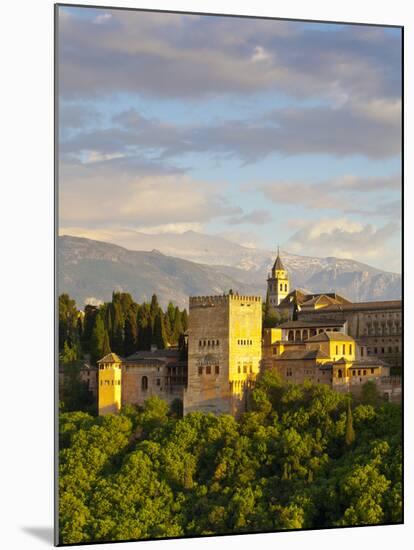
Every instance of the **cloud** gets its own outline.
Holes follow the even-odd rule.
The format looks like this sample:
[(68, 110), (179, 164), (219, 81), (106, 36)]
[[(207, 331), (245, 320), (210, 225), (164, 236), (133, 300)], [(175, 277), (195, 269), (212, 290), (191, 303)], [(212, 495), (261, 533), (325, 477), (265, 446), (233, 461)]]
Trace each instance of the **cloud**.
[(389, 266), (390, 259), (395, 262), (396, 252), (391, 241), (400, 234), (400, 226), (395, 223), (389, 223), (381, 227), (377, 227), (371, 224), (365, 224), (344, 218), (339, 219), (324, 219), (314, 222), (304, 224), (286, 243), (286, 248), (293, 253), (320, 256), (318, 257), (333, 256), (341, 258), (349, 258), (368, 263), (372, 262), (377, 264), (382, 262), (382, 269), (387, 270), (395, 269), (396, 265)]
[(91, 166), (61, 163), (59, 174), (60, 185), (59, 202), (60, 226), (84, 226), (95, 227), (117, 224), (136, 228), (172, 224), (203, 223), (210, 220), (239, 214), (240, 209), (229, 204), (221, 194), (222, 185), (207, 185), (203, 182), (196, 181), (186, 174), (177, 174), (142, 172), (131, 172), (119, 170), (111, 163), (95, 163)]
[(240, 225), (245, 223), (259, 225), (264, 225), (272, 220), (272, 216), (270, 212), (266, 210), (253, 210), (253, 211), (238, 216), (232, 217), (227, 220), (227, 223), (231, 225)]
[(346, 213), (357, 213), (368, 215), (394, 216), (400, 203), (400, 199), (385, 201), (380, 197), (394, 195), (400, 196), (402, 184), (400, 174), (395, 174), (390, 176), (370, 177), (360, 177), (349, 175), (318, 182), (306, 182), (282, 181), (256, 185), (256, 188), (264, 194), (267, 199), (277, 204), (283, 203), (301, 206), (310, 209), (334, 209)]
[(369, 98), (400, 97), (401, 42), (399, 32), (376, 27), (332, 25), (321, 31), (314, 25), (300, 22), (220, 17), (202, 17), (188, 15), (90, 9), (93, 19), (77, 17), (66, 9), (59, 22), (59, 61), (60, 93), (67, 97), (83, 97), (124, 91), (159, 97), (206, 98), (212, 95), (232, 93), (249, 94), (265, 90), (275, 90), (298, 97), (324, 96), (338, 99), (348, 96)]
[(133, 154), (138, 153), (165, 160), (176, 158), (189, 153), (200, 153), (223, 158), (234, 157), (246, 163), (251, 163), (274, 154), (290, 156), (308, 154), (325, 154), (341, 157), (353, 155), (363, 155), (375, 159), (393, 157), (401, 152), (400, 106), (398, 102), (388, 103), (383, 102), (383, 109), (368, 104), (364, 106), (348, 102), (339, 108), (325, 107), (280, 109), (249, 120), (224, 120), (218, 124), (202, 125), (177, 124), (167, 123), (155, 118), (144, 117), (136, 109), (130, 109), (113, 117), (112, 127), (89, 129), (62, 140), (60, 149), (63, 154), (79, 154), (83, 151), (92, 151), (104, 154)]

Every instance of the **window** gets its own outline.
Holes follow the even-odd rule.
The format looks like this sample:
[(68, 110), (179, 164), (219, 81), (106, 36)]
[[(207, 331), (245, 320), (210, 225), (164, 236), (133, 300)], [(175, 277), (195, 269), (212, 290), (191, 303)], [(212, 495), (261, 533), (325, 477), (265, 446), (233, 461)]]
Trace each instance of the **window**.
[(148, 389), (148, 378), (147, 376), (143, 376), (141, 380), (141, 385), (142, 391), (147, 391)]
[(347, 345), (343, 344), (343, 355), (347, 354), (346, 353), (346, 346)]
[(215, 365), (215, 374), (217, 374), (218, 376), (219, 372), (219, 365)]
[(336, 355), (340, 354), (339, 353), (338, 345), (336, 345), (335, 350)]
[(210, 340), (208, 340), (208, 344), (207, 342), (208, 348), (210, 345)]
[(239, 363), (238, 365), (238, 374), (242, 373), (241, 372), (241, 367)]
[(273, 348), (273, 355), (276, 355), (277, 353), (277, 348)]
[(161, 382), (161, 381), (158, 377), (156, 380), (156, 385), (159, 386), (160, 386)]
[(291, 367), (287, 367), (286, 372), (286, 376), (292, 376), (292, 369)]
[(199, 344), (200, 348), (202, 346), (202, 342), (200, 339)]
[(211, 367), (212, 366), (208, 365), (206, 367), (206, 374), (211, 374)]
[(352, 344), (350, 344), (349, 347), (349, 354), (352, 354)]
[(247, 365), (244, 364), (243, 367), (243, 373), (246, 374), (247, 372)]
[(200, 365), (198, 368), (198, 374), (201, 375), (203, 374), (203, 369)]
[(287, 292), (287, 284), (285, 284), (285, 292)]
[(364, 368), (363, 373), (364, 377), (367, 373), (367, 372)]
[(362, 375), (361, 374), (361, 370), (358, 370), (358, 376)]
[(250, 373), (253, 373), (253, 368), (251, 364), (250, 367)]
[(280, 284), (280, 291), (283, 291), (283, 284)]
[(376, 369), (372, 368), (371, 369), (371, 374), (374, 374), (374, 370)]
[(216, 340), (216, 345), (219, 346), (219, 340)]

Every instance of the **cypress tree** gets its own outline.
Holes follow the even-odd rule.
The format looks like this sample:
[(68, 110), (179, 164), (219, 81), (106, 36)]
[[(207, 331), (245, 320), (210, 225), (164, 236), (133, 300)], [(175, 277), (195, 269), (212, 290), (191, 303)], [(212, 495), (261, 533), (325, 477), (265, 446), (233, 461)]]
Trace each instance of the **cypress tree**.
[(175, 312), (175, 318), (173, 332), (173, 342), (176, 343), (178, 342), (180, 335), (184, 332), (183, 330), (181, 318), (181, 314), (178, 307), (176, 307)]
[(152, 336), (152, 343), (156, 345), (158, 349), (165, 349), (167, 346), (167, 340), (165, 332), (164, 322), (163, 318), (163, 314), (161, 310), (159, 310), (154, 322), (154, 330)]
[(104, 332), (104, 336), (102, 350), (102, 357), (112, 352), (111, 351), (110, 342), (108, 332), (106, 329)]
[(188, 328), (188, 317), (187, 310), (185, 309), (183, 309), (181, 317), (182, 327), (184, 332), (186, 332)]
[(105, 330), (103, 321), (101, 315), (97, 314), (95, 321), (95, 325), (92, 332), (90, 343), (90, 351), (91, 363), (94, 364), (102, 357), (104, 339), (105, 335)]
[(124, 351), (126, 356), (133, 354), (137, 350), (138, 338), (137, 320), (135, 313), (132, 309), (129, 311), (125, 320), (124, 329)]
[(349, 399), (348, 401), (347, 412), (346, 421), (345, 442), (347, 446), (351, 446), (355, 439), (355, 434), (353, 426), (353, 419), (352, 414), (351, 403)]

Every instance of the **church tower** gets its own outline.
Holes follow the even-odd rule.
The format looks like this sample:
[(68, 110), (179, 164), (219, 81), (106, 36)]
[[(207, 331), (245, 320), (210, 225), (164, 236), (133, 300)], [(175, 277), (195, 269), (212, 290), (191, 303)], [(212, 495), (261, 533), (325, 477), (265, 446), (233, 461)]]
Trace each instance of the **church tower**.
[(290, 283), (288, 273), (284, 267), (279, 252), (279, 246), (278, 248), (277, 257), (273, 266), (272, 270), (267, 279), (267, 288), (270, 310), (274, 310), (280, 303), (290, 292)]

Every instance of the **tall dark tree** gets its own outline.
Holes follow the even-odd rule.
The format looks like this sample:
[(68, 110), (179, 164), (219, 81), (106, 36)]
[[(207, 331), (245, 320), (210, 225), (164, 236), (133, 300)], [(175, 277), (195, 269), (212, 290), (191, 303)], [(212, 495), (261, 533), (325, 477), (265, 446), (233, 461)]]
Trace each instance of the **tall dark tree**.
[(156, 345), (158, 349), (165, 349), (167, 346), (167, 341), (164, 324), (163, 314), (161, 310), (159, 310), (154, 322), (154, 329), (152, 337), (152, 344)]
[(181, 319), (182, 323), (183, 331), (186, 332), (188, 328), (188, 317), (187, 310), (185, 309), (183, 309), (182, 313), (182, 317)]
[(149, 350), (151, 346), (152, 338), (152, 327), (150, 315), (150, 309), (148, 304), (142, 304), (139, 310), (137, 315), (138, 333), (138, 350)]
[(348, 400), (347, 411), (346, 421), (345, 438), (345, 442), (347, 446), (348, 446), (352, 445), (355, 439), (355, 432), (353, 426), (353, 418), (352, 413), (351, 404), (350, 400)]
[(71, 347), (78, 338), (77, 326), (77, 322), (79, 315), (76, 305), (76, 302), (70, 298), (68, 294), (61, 294), (59, 297), (59, 349), (63, 350), (65, 342), (68, 342)]
[(106, 356), (107, 354), (111, 353), (110, 341), (108, 333), (108, 332), (105, 328), (104, 332), (104, 336), (102, 348), (102, 357)]
[(137, 350), (138, 344), (138, 337), (137, 316), (134, 308), (130, 308), (128, 312), (125, 320), (124, 329), (124, 352), (126, 356), (133, 354)]
[(153, 293), (150, 306), (150, 314), (152, 322), (153, 325), (156, 317), (160, 308), (158, 301), (157, 295)]
[(182, 318), (181, 313), (178, 307), (176, 307), (175, 310), (175, 317), (173, 329), (173, 341), (174, 343), (178, 343), (179, 338), (182, 333), (184, 332), (182, 324)]
[(103, 349), (104, 345), (105, 333), (104, 323), (100, 314), (98, 314), (95, 319), (95, 325), (92, 331), (90, 343), (90, 353), (91, 363), (94, 364), (101, 358), (103, 357)]
[(94, 329), (96, 317), (98, 313), (98, 308), (93, 305), (89, 304), (85, 306), (84, 311), (83, 336), (82, 334), (82, 346), (85, 353), (90, 353), (90, 343), (93, 329)]

